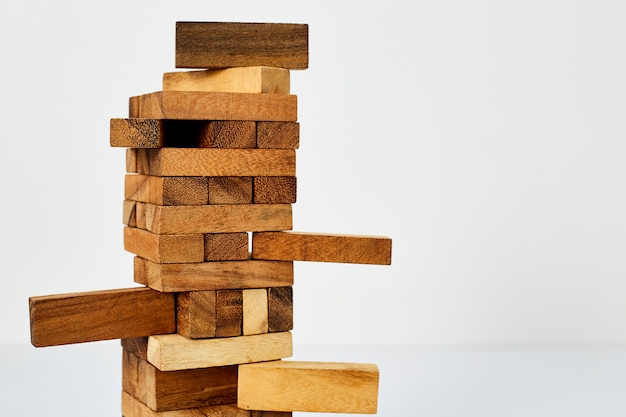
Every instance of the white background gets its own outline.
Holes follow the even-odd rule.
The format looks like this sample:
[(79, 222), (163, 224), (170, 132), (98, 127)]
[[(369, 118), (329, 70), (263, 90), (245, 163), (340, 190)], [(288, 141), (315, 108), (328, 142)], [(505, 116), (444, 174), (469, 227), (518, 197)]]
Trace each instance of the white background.
[(626, 214), (625, 173), (626, 48), (625, 3), (620, 1), (480, 1), (298, 2), (128, 1), (84, 2), (4, 1), (0, 3), (0, 144), (0, 188), (2, 195), (0, 269), (3, 330), (0, 343), (28, 342), (28, 296), (132, 286), (132, 255), (123, 251), (121, 211), (125, 150), (108, 147), (108, 119), (127, 116), (127, 97), (160, 90), (162, 73), (174, 70), (174, 30), (176, 20), (309, 23), (310, 36), (310, 69), (292, 73), (292, 92), (298, 96), (302, 147), (297, 151), (299, 196), (294, 209), (294, 230), (383, 235), (393, 237), (393, 265), (389, 267), (299, 263), (296, 268), (296, 342), (305, 344), (518, 345), (609, 345), (626, 343)]

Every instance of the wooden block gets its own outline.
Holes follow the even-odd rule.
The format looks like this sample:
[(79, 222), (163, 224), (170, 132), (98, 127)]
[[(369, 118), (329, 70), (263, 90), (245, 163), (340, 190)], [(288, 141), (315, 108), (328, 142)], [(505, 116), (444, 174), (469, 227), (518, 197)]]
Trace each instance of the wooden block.
[(128, 148), (130, 149), (126, 149), (126, 154), (125, 152), (126, 160), (126, 172), (131, 173), (136, 173), (137, 171), (137, 150), (133, 148)]
[(229, 148), (233, 149), (252, 148), (256, 148), (256, 122), (252, 121), (228, 120), (222, 121), (211, 121), (203, 125), (199, 135), (198, 143), (198, 147), (207, 148)]
[(176, 68), (218, 68), (264, 66), (291, 69), (306, 69), (308, 65), (308, 24), (211, 22), (176, 22)]
[(110, 120), (110, 147), (138, 148), (158, 148), (163, 146), (163, 135), (164, 125), (162, 120), (150, 119), (126, 118), (128, 119), (114, 118)]
[(296, 177), (275, 176), (273, 177), (261, 176), (263, 177), (254, 177), (253, 191), (254, 197), (253, 199), (255, 204), (291, 204), (296, 202), (296, 196), (297, 184)]
[(391, 239), (386, 237), (343, 235), (328, 235), (313, 233), (291, 232), (269, 232), (265, 233), (254, 233), (252, 239), (252, 255), (253, 259), (278, 260), (290, 260), (328, 262), (387, 265), (391, 264)]
[(143, 175), (125, 175), (125, 199), (160, 205), (204, 205), (208, 204), (208, 195), (209, 191), (207, 177), (162, 177)]
[(139, 385), (138, 360), (136, 355), (129, 351), (123, 349), (122, 356), (122, 387), (124, 391), (129, 393), (135, 397), (139, 397)]
[(136, 206), (136, 201), (125, 200), (123, 203), (123, 224), (132, 227), (137, 227)]
[(239, 232), (237, 233), (212, 233), (204, 235), (205, 241), (205, 261), (247, 260), (249, 256), (248, 233), (244, 232)]
[(169, 292), (197, 291), (227, 289), (242, 289), (287, 286), (293, 285), (294, 279), (293, 262), (287, 261), (231, 261), (173, 264), (160, 264), (135, 256), (134, 263), (134, 278), (136, 282), (145, 282), (152, 288), (159, 291)]
[(267, 292), (268, 302), (268, 332), (279, 332), (291, 330), (293, 329), (293, 289), (290, 287), (276, 287), (268, 288)]
[(242, 336), (242, 331), (243, 309), (242, 290), (236, 289), (220, 290), (216, 291), (216, 337), (227, 337)]
[(225, 233), (234, 232), (249, 232), (275, 230), (288, 230), (292, 228), (292, 212), (291, 205), (285, 204), (214, 205), (198, 206), (162, 206), (146, 204), (146, 229), (154, 233), (163, 234)]
[(146, 225), (146, 203), (138, 202), (137, 201), (135, 206), (136, 216), (136, 227), (140, 229), (146, 230), (147, 226)]
[(252, 177), (231, 177), (208, 177), (208, 203), (213, 205), (226, 204), (253, 204), (253, 181)]
[(263, 334), (268, 332), (268, 294), (267, 289), (262, 288), (260, 289), (248, 289), (242, 291), (243, 301), (243, 335)]
[(299, 137), (300, 127), (298, 122), (267, 122), (259, 121), (257, 124), (257, 148), (274, 149), (299, 149)]
[(372, 414), (377, 412), (379, 372), (376, 365), (364, 364), (321, 362), (281, 361), (268, 362), (240, 365), (238, 383), (238, 406), (243, 409), (313, 412)]
[(148, 288), (130, 288), (123, 289), (31, 297), (29, 301), (31, 336), (31, 342), (36, 347), (49, 346), (160, 334), (172, 333), (176, 331), (174, 296), (158, 292)]
[(216, 291), (192, 291), (177, 294), (177, 333), (189, 338), (207, 338), (216, 337)]
[(130, 97), (129, 100), (129, 118), (139, 118), (139, 112), (140, 102), (139, 97)]
[[(215, 414), (215, 416), (226, 417), (248, 417), (250, 414), (228, 414), (234, 408), (239, 410), (238, 408), (231, 405), (209, 407), (206, 412), (203, 408), (192, 408), (168, 411), (154, 411), (142, 402), (127, 392), (122, 391), (122, 415), (125, 417), (208, 417), (213, 415), (209, 413), (208, 409), (227, 407), (229, 407), (223, 411), (227, 414)], [(249, 413), (249, 411), (241, 410), (242, 413)]]
[(148, 361), (160, 370), (167, 371), (212, 367), (273, 360), (285, 358), (292, 355), (292, 341), (290, 332), (282, 332), (280, 333), (208, 339), (190, 339), (177, 334), (150, 336), (148, 343)]
[(165, 176), (196, 176), (219, 177), (226, 176), (241, 177), (264, 176), (295, 176), (296, 164), (295, 150), (271, 149), (225, 149), (203, 148), (162, 148), (160, 149), (140, 149), (137, 155), (137, 172), (142, 175)]
[(258, 66), (242, 67), (196, 71), (172, 72), (163, 74), (163, 91), (186, 91), (236, 92), (243, 93), (265, 93), (290, 94), (290, 73), (288, 69)]
[(146, 336), (141, 337), (125, 338), (121, 339), (121, 344), (124, 350), (132, 353), (138, 358), (146, 360), (147, 358), (147, 349), (148, 337)]
[(204, 236), (201, 234), (171, 234), (165, 235), (152, 233), (138, 228), (124, 227), (124, 249), (141, 257), (160, 263), (173, 263), (202, 262), (204, 259)]
[(184, 120), (243, 120), (266, 121), (297, 121), (297, 96), (286, 94), (271, 94), (267, 93), (253, 94), (247, 93), (179, 91), (159, 91), (131, 98), (131, 102), (135, 103), (137, 118)]

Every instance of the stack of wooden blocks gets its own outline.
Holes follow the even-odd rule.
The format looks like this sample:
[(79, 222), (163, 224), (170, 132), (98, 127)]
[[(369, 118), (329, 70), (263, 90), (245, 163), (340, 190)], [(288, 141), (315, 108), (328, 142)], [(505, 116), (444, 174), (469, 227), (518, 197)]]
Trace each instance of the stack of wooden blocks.
[(378, 368), (369, 364), (285, 361), (292, 353), (294, 261), (391, 264), (391, 242), (390, 238), (292, 232), (292, 205), (296, 200), (295, 152), (299, 144), (296, 96), (290, 94), (290, 70), (308, 68), (308, 25), (296, 24), (177, 22), (176, 27), (176, 67), (195, 70), (163, 74), (163, 91), (130, 98), (130, 118), (110, 120), (110, 146), (127, 148), (124, 207), (124, 249), (136, 255), (133, 266), (136, 288), (34, 297), (30, 297), (31, 341), (36, 347), (122, 338), (123, 353), (122, 412), (125, 417), (230, 417), (283, 417), (295, 411), (350, 413), (376, 413), (378, 390)]

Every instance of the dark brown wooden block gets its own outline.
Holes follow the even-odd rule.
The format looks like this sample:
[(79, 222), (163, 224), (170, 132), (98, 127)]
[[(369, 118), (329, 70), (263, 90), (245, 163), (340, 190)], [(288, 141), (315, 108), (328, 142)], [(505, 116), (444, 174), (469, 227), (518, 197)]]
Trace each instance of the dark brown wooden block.
[(234, 177), (208, 177), (209, 204), (251, 204), (253, 201), (253, 181), (252, 177)]
[(163, 138), (164, 124), (162, 120), (152, 119), (143, 119), (133, 118), (123, 119), (115, 118), (110, 120), (110, 147), (138, 148), (158, 148), (163, 146), (164, 142)]
[(37, 347), (58, 345), (161, 334), (174, 333), (176, 329), (175, 318), (175, 302), (173, 294), (163, 293), (147, 288), (121, 289), (31, 297), (29, 301), (31, 336), (31, 343)]
[(244, 232), (237, 233), (217, 233), (205, 234), (205, 261), (247, 260), (249, 256), (248, 233)]
[(257, 204), (291, 204), (296, 202), (297, 184), (296, 177), (287, 177), (283, 176), (269, 177), (263, 176), (265, 177), (254, 177), (253, 188), (253, 201)]
[(268, 328), (269, 332), (276, 332), (287, 331), (293, 329), (293, 291), (292, 287), (274, 287), (268, 289)]
[(199, 134), (198, 143), (198, 147), (215, 148), (256, 148), (256, 122), (252, 121), (233, 121), (227, 120), (225, 121), (211, 121), (204, 124)]
[(258, 66), (276, 67), (290, 69), (306, 69), (308, 65), (308, 24), (212, 22), (176, 22), (176, 68), (220, 68)]
[(182, 335), (189, 338), (210, 338), (216, 336), (216, 291), (191, 291), (177, 294), (177, 332)]
[(241, 290), (218, 290), (216, 293), (216, 331), (215, 333), (217, 337), (230, 337), (242, 335), (243, 307), (243, 298)]
[(142, 359), (147, 360), (147, 354), (148, 336), (142, 336), (144, 337), (125, 338), (121, 339), (121, 344), (124, 350), (128, 351), (132, 353), (137, 357)]
[(299, 149), (299, 137), (300, 127), (298, 122), (263, 122), (261, 121), (257, 123), (257, 148), (276, 149)]

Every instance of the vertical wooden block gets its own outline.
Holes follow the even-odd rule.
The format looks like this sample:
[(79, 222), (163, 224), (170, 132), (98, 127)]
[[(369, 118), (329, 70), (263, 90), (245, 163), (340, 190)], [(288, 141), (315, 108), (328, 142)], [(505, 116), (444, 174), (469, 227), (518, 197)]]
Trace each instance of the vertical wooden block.
[(136, 356), (131, 352), (123, 349), (122, 354), (122, 387), (124, 391), (128, 393), (137, 398), (139, 394), (138, 393), (139, 378), (138, 373), (138, 361)]
[(243, 307), (243, 298), (241, 290), (218, 290), (216, 293), (216, 331), (215, 333), (217, 337), (230, 337), (242, 335)]
[(126, 154), (125, 152), (126, 160), (126, 166), (125, 168), (127, 173), (137, 173), (137, 150), (134, 148), (128, 148), (130, 149), (126, 149)]
[(130, 97), (129, 100), (129, 118), (139, 118), (140, 112), (140, 108), (141, 100), (137, 97)]
[(145, 230), (147, 229), (146, 216), (146, 203), (138, 202), (137, 201), (135, 205), (136, 217), (136, 227), (139, 229)]
[(243, 299), (243, 335), (262, 334), (268, 332), (268, 300), (267, 289), (249, 289), (242, 291)]
[(272, 149), (298, 149), (299, 145), (300, 127), (298, 122), (269, 122), (259, 121), (257, 124), (257, 148)]
[(251, 204), (253, 201), (253, 182), (251, 177), (229, 177), (208, 177), (209, 200), (209, 204), (215, 205), (228, 204)]
[(256, 148), (256, 122), (252, 121), (234, 121), (226, 120), (224, 121), (211, 121), (203, 125), (199, 135), (198, 146), (208, 148)]
[(205, 234), (205, 260), (208, 261), (245, 260), (249, 258), (248, 232), (239, 232), (237, 233), (215, 233)]
[(132, 227), (137, 227), (136, 206), (136, 201), (125, 200), (123, 203), (123, 224)]
[(202, 262), (204, 259), (204, 236), (201, 234), (177, 234), (161, 235), (137, 228), (124, 227), (124, 249), (139, 256), (153, 261), (159, 263), (171, 263)]
[(281, 332), (293, 329), (293, 291), (292, 287), (274, 287), (268, 289), (268, 332)]
[(281, 176), (269, 177), (265, 176), (263, 177), (254, 177), (253, 187), (254, 203), (259, 204), (291, 204), (296, 202), (296, 177), (289, 177)]
[(192, 292), (185, 292), (177, 294), (177, 332), (182, 335), (189, 338), (208, 338), (216, 336), (216, 291), (194, 291)]

